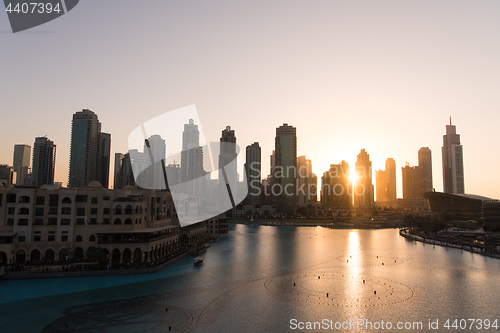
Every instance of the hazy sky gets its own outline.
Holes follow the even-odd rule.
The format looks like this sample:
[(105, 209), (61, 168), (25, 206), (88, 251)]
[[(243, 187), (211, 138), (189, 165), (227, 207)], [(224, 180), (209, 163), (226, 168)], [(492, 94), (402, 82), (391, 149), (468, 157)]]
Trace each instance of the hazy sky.
[(128, 134), (142, 123), (165, 112), (196, 103), (207, 140), (218, 140), (226, 124), (234, 128), (240, 148), (258, 140), (262, 148), (263, 167), (267, 168), (274, 144), (275, 128), (285, 122), (297, 127), (298, 153), (312, 159), (314, 172), (320, 177), (330, 164), (345, 160), (352, 163), (361, 149), (366, 149), (373, 163), (373, 170), (384, 168), (385, 158), (392, 157), (396, 160), (398, 193), (401, 197), (401, 167), (407, 162), (416, 166), (418, 149), (426, 145), (432, 150), (434, 187), (442, 192), (441, 149), (445, 127), (451, 115), (464, 146), (465, 192), (500, 198), (500, 163), (498, 125), (500, 118), (500, 1), (388, 1), (167, 1), (83, 0), (70, 12), (58, 19), (23, 33), (11, 34), (6, 12), (0, 12), (0, 164), (12, 164), (13, 145), (19, 143), (33, 145), (35, 136), (47, 135), (57, 145), (56, 180), (67, 184), (72, 113), (88, 107), (97, 113), (104, 132), (112, 133), (112, 152), (126, 152)]

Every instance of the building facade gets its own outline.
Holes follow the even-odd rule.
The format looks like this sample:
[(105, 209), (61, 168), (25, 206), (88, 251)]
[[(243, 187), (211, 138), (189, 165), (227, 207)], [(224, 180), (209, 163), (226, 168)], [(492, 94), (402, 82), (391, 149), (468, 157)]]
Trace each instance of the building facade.
[(368, 207), (374, 204), (374, 188), (372, 180), (372, 164), (369, 158), (369, 154), (363, 148), (357, 156), (357, 160), (355, 164), (356, 174), (357, 178), (354, 190), (354, 202), (355, 206), (362, 207)]
[(55, 173), (56, 145), (50, 140), (46, 137), (37, 137), (34, 143), (32, 169), (32, 182), (34, 186), (40, 186), (54, 183)]
[(109, 183), (108, 179), (109, 175), (110, 134), (105, 133), (101, 133), (101, 125), (96, 114), (92, 110), (84, 109), (78, 112), (73, 115), (72, 126), (70, 156), (69, 176), (68, 187), (83, 187), (94, 181), (103, 181), (106, 188)]
[(312, 168), (312, 163), (310, 159), (306, 159), (306, 156), (299, 156), (297, 159), (297, 207), (303, 207), (317, 202), (317, 176), (313, 173)]
[(13, 163), (13, 168), (17, 175), (16, 178), (16, 185), (28, 185), (28, 175), (30, 171), (31, 146), (22, 144), (17, 144), (14, 146)]
[(446, 125), (446, 135), (443, 136), (442, 158), (443, 174), (443, 193), (463, 194), (465, 193), (464, 178), (463, 151), (462, 146), (460, 143), (460, 135), (456, 133), (456, 126), (452, 125), (451, 116), (450, 119), (450, 125)]
[(279, 193), (275, 196), (276, 202), (276, 208), (278, 212), (290, 216), (295, 214), (297, 205), (296, 196), (297, 149), (297, 143), (296, 128), (285, 123), (276, 129), (275, 148), (275, 163), (274, 178), (275, 184), (278, 184), (278, 189), (273, 193)]
[[(182, 234), (185, 245), (198, 242), (199, 245), (208, 235), (206, 222), (199, 223), (186, 229), (180, 228), (170, 192), (162, 191), (136, 189), (129, 185), (120, 190), (104, 189), (98, 181), (93, 181), (85, 188), (61, 188), (54, 185), (45, 185), (40, 188), (34, 187), (0, 187), (0, 262), (22, 262), (30, 260), (48, 262), (65, 260), (69, 252), (75, 261), (84, 260), (87, 250), (91, 247), (100, 247), (106, 251), (111, 262), (138, 262), (155, 260), (180, 249), (180, 235)], [(222, 222), (217, 230), (225, 229)]]
[(247, 203), (251, 205), (260, 205), (261, 203), (260, 197), (261, 172), (261, 148), (258, 142), (254, 142), (254, 143), (246, 147), (246, 158), (245, 169), (247, 177), (248, 187), (248, 192)]

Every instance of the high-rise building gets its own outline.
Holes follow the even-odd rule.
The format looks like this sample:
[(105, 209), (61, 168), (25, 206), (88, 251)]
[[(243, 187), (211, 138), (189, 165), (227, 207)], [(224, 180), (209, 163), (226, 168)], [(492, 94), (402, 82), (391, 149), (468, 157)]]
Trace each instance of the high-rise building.
[(32, 181), (33, 185), (38, 186), (49, 184), (54, 184), (55, 170), (56, 146), (53, 142), (46, 137), (36, 137), (34, 143), (32, 169)]
[(418, 166), (412, 167), (410, 165), (407, 161), (405, 165), (402, 169), (402, 181), (403, 195), (403, 199), (410, 199), (419, 198), (419, 193), (420, 193), (419, 189), (420, 169)]
[(98, 170), (97, 179), (105, 189), (109, 187), (109, 175), (111, 152), (111, 135), (108, 133), (100, 133), (99, 142), (99, 149), (98, 162), (97, 166)]
[(431, 192), (433, 189), (432, 166), (432, 154), (431, 150), (427, 147), (421, 147), (418, 152), (418, 161), (420, 172), (419, 186), (420, 194), (422, 195), (427, 192)]
[(144, 152), (143, 157), (145, 160), (154, 161), (145, 171), (143, 176), (144, 182), (143, 187), (151, 189), (161, 189), (167, 186), (165, 182), (164, 168), (166, 161), (166, 144), (164, 139), (159, 135), (155, 134), (150, 136), (145, 142), (144, 147)]
[(375, 170), (376, 184), (376, 199), (377, 203), (383, 202), (387, 202), (388, 200), (387, 191), (386, 172), (383, 170), (377, 170), (376, 172)]
[(101, 133), (101, 125), (96, 114), (92, 110), (84, 109), (78, 112), (73, 115), (72, 126), (70, 156), (70, 165), (68, 187), (82, 187), (86, 186), (92, 181), (98, 181), (106, 188), (109, 184), (110, 134), (105, 133)]
[(260, 194), (261, 172), (261, 148), (258, 142), (254, 142), (254, 143), (246, 147), (246, 158), (245, 169), (247, 177), (247, 181), (249, 186), (248, 191), (248, 195), (247, 200), (249, 205), (260, 205)]
[(16, 183), (18, 185), (23, 185), (27, 184), (27, 180), (30, 167), (31, 151), (31, 147), (28, 145), (20, 144), (16, 144), (14, 147), (13, 162), (13, 166), (14, 170), (17, 174)]
[(299, 156), (297, 159), (297, 206), (300, 207), (306, 206), (317, 202), (317, 176), (313, 173), (312, 168), (312, 163), (310, 159), (306, 159), (306, 156)]
[(377, 202), (391, 202), (396, 200), (397, 193), (396, 184), (396, 166), (395, 162), (393, 158), (387, 158), (385, 165), (385, 170), (380, 170), (376, 171), (376, 194)]
[(369, 154), (363, 148), (357, 156), (357, 160), (355, 166), (357, 178), (354, 193), (355, 197), (354, 202), (356, 206), (361, 207), (371, 206), (374, 201), (374, 189), (372, 181), (372, 164), (369, 158)]
[[(199, 144), (199, 134), (198, 125), (194, 124), (194, 119), (189, 119), (189, 123), (184, 125), (181, 158), (181, 182), (186, 182), (194, 180), (205, 175), (205, 172), (203, 168), (203, 152), (202, 148)], [(199, 183), (195, 182), (191, 182), (191, 187), (186, 189), (187, 194), (193, 196), (198, 196), (201, 189), (198, 187)]]
[(128, 152), (127, 154), (115, 153), (115, 159), (114, 180), (114, 184), (113, 189), (121, 189), (128, 185), (135, 186), (135, 182), (131, 162), (130, 155)]
[(397, 195), (396, 174), (396, 164), (394, 159), (389, 157), (386, 161), (385, 166), (385, 175), (387, 187), (387, 200), (392, 202), (393, 201), (397, 199)]
[(451, 116), (450, 119), (450, 125), (446, 125), (446, 133), (443, 137), (442, 157), (443, 161), (443, 193), (463, 194), (465, 193), (464, 180), (463, 151), (462, 146), (460, 143), (460, 135), (456, 133), (456, 126), (452, 125)]
[(403, 178), (403, 199), (422, 199), (425, 192), (432, 192), (432, 169), (431, 150), (426, 147), (422, 147), (418, 152), (418, 157), (419, 165), (412, 167), (407, 161), (405, 167), (402, 168)]
[[(235, 131), (229, 126), (227, 126), (222, 132), (220, 140), (219, 161), (218, 177), (219, 187), (219, 193), (222, 197), (218, 199), (220, 203), (224, 202), (227, 195), (232, 189), (227, 185), (231, 184), (236, 187), (238, 183), (238, 177), (236, 160), (237, 156), (236, 147), (236, 140)], [(237, 193), (232, 193), (230, 194), (234, 195)]]
[(343, 161), (338, 164), (331, 164), (329, 170), (324, 173), (321, 179), (321, 203), (332, 210), (349, 209), (352, 207), (352, 184), (349, 177), (350, 168), (347, 162)]
[(274, 174), (275, 184), (279, 184), (279, 191), (273, 191), (279, 194), (276, 196), (276, 208), (278, 213), (282, 213), (288, 215), (294, 215), (296, 212), (296, 182), (297, 160), (297, 143), (296, 128), (285, 123), (276, 129), (275, 148), (275, 169)]

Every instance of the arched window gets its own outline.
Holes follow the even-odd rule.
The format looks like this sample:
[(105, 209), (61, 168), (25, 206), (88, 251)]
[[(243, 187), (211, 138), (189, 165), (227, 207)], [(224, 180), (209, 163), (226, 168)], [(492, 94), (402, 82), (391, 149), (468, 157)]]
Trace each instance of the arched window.
[(118, 206), (116, 206), (115, 210), (115, 214), (122, 214), (122, 208), (119, 204)]
[(95, 240), (95, 235), (91, 235), (89, 238), (90, 243), (91, 242), (94, 242)]
[(80, 235), (79, 234), (76, 238), (76, 242), (82, 242), (82, 236)]
[(30, 203), (30, 198), (27, 196), (22, 196), (20, 197), (18, 202), (21, 203)]
[(116, 225), (121, 225), (122, 223), (120, 219), (118, 218), (114, 220), (113, 224)]
[(65, 197), (62, 201), (63, 204), (71, 204), (72, 202), (70, 198), (69, 197)]
[(132, 207), (131, 205), (127, 205), (125, 209), (125, 214), (132, 214)]
[(124, 223), (126, 225), (131, 225), (132, 224), (132, 220), (129, 218), (127, 218)]

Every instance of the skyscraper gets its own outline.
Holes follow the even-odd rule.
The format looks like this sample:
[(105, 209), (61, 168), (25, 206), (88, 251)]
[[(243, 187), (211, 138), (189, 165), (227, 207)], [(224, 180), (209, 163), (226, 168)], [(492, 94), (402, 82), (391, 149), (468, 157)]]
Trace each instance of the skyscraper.
[(397, 191), (396, 186), (396, 166), (395, 162), (393, 158), (387, 158), (385, 165), (385, 170), (380, 170), (376, 171), (376, 197), (378, 202), (390, 202), (396, 200)]
[(443, 137), (442, 157), (443, 161), (443, 193), (464, 194), (465, 192), (464, 184), (463, 153), (462, 146), (460, 143), (460, 135), (456, 133), (456, 126), (452, 125), (452, 121), (450, 116), (450, 125), (446, 125), (446, 133)]
[(129, 185), (135, 186), (135, 182), (131, 164), (130, 154), (128, 153), (124, 154), (120, 153), (115, 153), (114, 176), (114, 182), (113, 189), (121, 189), (126, 186)]
[(372, 180), (372, 164), (369, 158), (369, 154), (363, 148), (357, 156), (357, 160), (355, 166), (357, 178), (354, 193), (355, 197), (354, 201), (356, 206), (371, 206), (374, 201), (374, 190)]
[(73, 114), (70, 155), (70, 165), (68, 187), (80, 187), (87, 186), (92, 180), (100, 181), (104, 188), (109, 185), (110, 136), (110, 134), (105, 133), (101, 133), (101, 125), (96, 114), (92, 110), (84, 109)]
[(418, 152), (418, 160), (420, 172), (419, 187), (420, 191), (422, 195), (427, 192), (431, 192), (433, 189), (432, 166), (432, 154), (431, 150), (427, 147), (421, 147)]
[(14, 146), (13, 163), (13, 169), (17, 174), (16, 185), (23, 185), (27, 183), (27, 179), (30, 166), (31, 152), (31, 146), (22, 144), (18, 144)]
[(285, 123), (276, 129), (275, 148), (275, 169), (274, 173), (275, 183), (279, 185), (279, 191), (273, 191), (279, 194), (276, 196), (276, 206), (277, 212), (289, 215), (294, 215), (296, 212), (296, 182), (297, 160), (297, 145), (296, 128)]
[(261, 148), (258, 142), (254, 142), (254, 143), (246, 147), (246, 158), (245, 169), (247, 177), (247, 181), (249, 185), (248, 194), (248, 203), (255, 206), (260, 204), (260, 194), (259, 194), (261, 178)]
[(310, 159), (306, 159), (306, 156), (299, 156), (297, 159), (297, 206), (302, 207), (317, 202), (317, 176), (313, 173), (312, 168), (312, 163)]
[(321, 179), (321, 203), (333, 210), (346, 209), (350, 209), (352, 206), (352, 184), (349, 178), (349, 173), (350, 171), (348, 162), (343, 161), (338, 164), (331, 164), (329, 170), (324, 173)]
[(36, 186), (40, 186), (54, 183), (55, 169), (56, 147), (53, 142), (46, 137), (37, 137), (35, 139), (33, 153), (32, 183)]
[[(194, 180), (205, 175), (203, 167), (203, 151), (199, 144), (199, 134), (198, 125), (195, 125), (193, 119), (189, 119), (189, 123), (184, 125), (181, 156), (181, 182), (186, 182)], [(198, 196), (201, 189), (197, 187), (198, 182), (191, 182), (192, 186), (191, 188), (186, 188), (187, 194), (194, 196)]]
[(420, 170), (418, 166), (412, 167), (410, 165), (407, 161), (405, 165), (402, 169), (402, 179), (403, 199), (410, 199), (419, 198), (419, 188), (418, 190)]
[(105, 189), (109, 187), (109, 175), (111, 148), (111, 135), (108, 133), (100, 133), (99, 142), (99, 146), (98, 165), (97, 163), (98, 171), (97, 179)]
[[(219, 194), (224, 197), (219, 198), (219, 202), (224, 202), (224, 199), (230, 189), (227, 185), (232, 184), (237, 186), (238, 181), (237, 166), (236, 161), (237, 156), (236, 147), (236, 140), (235, 131), (229, 126), (227, 126), (222, 132), (220, 140), (219, 161), (218, 177), (219, 187)], [(234, 163), (230, 162), (235, 161)]]

